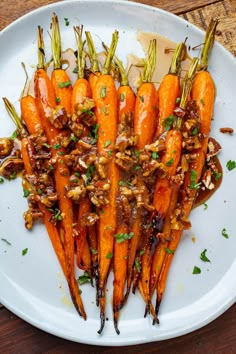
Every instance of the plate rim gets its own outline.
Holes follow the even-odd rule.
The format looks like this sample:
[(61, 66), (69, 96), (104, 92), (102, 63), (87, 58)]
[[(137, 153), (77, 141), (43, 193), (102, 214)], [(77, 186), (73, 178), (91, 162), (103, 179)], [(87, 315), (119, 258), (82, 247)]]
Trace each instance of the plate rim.
[[(32, 325), (42, 330), (52, 334), (59, 337), (76, 342), (90, 345), (107, 346), (122, 346), (139, 344), (143, 343), (147, 343), (174, 338), (176, 338), (185, 334), (190, 333), (208, 324), (221, 315), (229, 308), (233, 305), (236, 300), (236, 293), (235, 296), (231, 296), (230, 302), (229, 300), (226, 305), (222, 305), (221, 309), (216, 313), (211, 315), (204, 321), (202, 321), (200, 326), (193, 326), (187, 331), (183, 330), (176, 334), (167, 338), (160, 339), (158, 338), (153, 338), (145, 340), (127, 341), (127, 339), (120, 341), (110, 343), (102, 341), (100, 337), (96, 340), (93, 340), (93, 343), (90, 343), (86, 340), (80, 338), (77, 340), (74, 338), (68, 338), (68, 336), (64, 336), (55, 332), (53, 329), (49, 330), (35, 324), (34, 320), (20, 311), (18, 312), (16, 308), (6, 301), (0, 300), (3, 305), (8, 309), (18, 316)], [(178, 21), (182, 22), (186, 25), (187, 24), (203, 35), (204, 31), (195, 25), (180, 17), (172, 13), (159, 8), (144, 4), (131, 1), (123, 0), (103, 0), (99, 1), (91, 0), (84, 0), (80, 1), (76, 0), (68, 0), (64, 2), (61, 1), (42, 6), (27, 13), (15, 20), (7, 26), (0, 31), (0, 40), (2, 34), (3, 34), (16, 25), (24, 20), (24, 19), (36, 14), (40, 13), (48, 9), (53, 8), (64, 6), (63, 4), (79, 4), (88, 2), (93, 3), (102, 3), (105, 5), (109, 4), (109, 6), (116, 3), (122, 5), (129, 6), (137, 8), (146, 8), (155, 12), (164, 14), (173, 17), (178, 23)], [(215, 45), (217, 45), (232, 62), (234, 64), (236, 64), (235, 58), (232, 53), (228, 50), (220, 43), (216, 39)]]

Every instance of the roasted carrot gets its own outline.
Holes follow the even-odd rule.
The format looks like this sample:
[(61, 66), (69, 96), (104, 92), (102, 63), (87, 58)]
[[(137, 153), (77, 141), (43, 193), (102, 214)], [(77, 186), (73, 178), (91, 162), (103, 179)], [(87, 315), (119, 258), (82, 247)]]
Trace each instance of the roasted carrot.
[[(3, 98), (6, 108), (10, 116), (14, 122), (17, 128), (19, 135), (21, 138), (21, 150), (22, 158), (24, 162), (25, 170), (28, 175), (32, 175), (34, 172), (29, 155), (28, 138), (28, 133), (23, 126), (21, 120), (16, 111), (14, 107), (7, 98)], [(43, 213), (43, 217), (44, 223), (53, 247), (56, 255), (63, 271), (66, 277), (66, 267), (64, 250), (61, 243), (58, 231), (55, 225), (50, 222), (51, 217), (51, 213), (43, 204), (39, 202), (39, 208)], [(40, 129), (41, 123), (37, 114), (37, 109), (35, 106), (35, 102), (31, 100), (34, 97), (30, 96), (26, 96), (21, 105), (23, 109), (23, 115), (26, 119), (25, 122), (29, 133), (34, 134)], [(28, 114), (31, 112), (32, 110), (32, 114)]]
[[(122, 63), (115, 55), (114, 57), (114, 61), (118, 68), (121, 78), (119, 87), (117, 91), (118, 109), (118, 136), (117, 134), (118, 141), (123, 139), (119, 139), (122, 135), (129, 134), (133, 125), (133, 121), (135, 102), (135, 95), (132, 89), (129, 85), (128, 78)], [(128, 248), (129, 240), (125, 239), (120, 243), (115, 241), (114, 248), (113, 265), (114, 271), (113, 294), (113, 316), (115, 331), (119, 334), (118, 324), (119, 312), (123, 304), (125, 284), (126, 283), (127, 263)], [(121, 219), (121, 216), (124, 212), (121, 205), (117, 206), (117, 227), (116, 234), (120, 235), (125, 234), (129, 234), (129, 221)], [(119, 201), (122, 197), (122, 192), (119, 190), (117, 198)]]
[(61, 225), (61, 232), (63, 233), (67, 272), (67, 280), (73, 302), (79, 314), (86, 320), (86, 315), (80, 295), (78, 285), (76, 283), (74, 271), (74, 251), (73, 226), (73, 213), (72, 202), (66, 195), (66, 188), (69, 184), (69, 168), (64, 164), (63, 157), (65, 152), (58, 142), (58, 137), (60, 134), (60, 130), (53, 125), (53, 112), (55, 108), (56, 96), (52, 83), (47, 74), (44, 68), (44, 52), (43, 31), (39, 26), (38, 31), (38, 55), (39, 59), (38, 66), (34, 76), (34, 85), (36, 101), (39, 109), (42, 125), (46, 136), (51, 147), (52, 157), (56, 160), (54, 172), (56, 187), (59, 197), (59, 209), (62, 216)]
[(83, 27), (79, 27), (74, 28), (77, 41), (77, 51), (78, 55), (77, 59), (78, 73), (78, 77), (73, 87), (72, 98), (71, 102), (72, 112), (75, 112), (77, 109), (77, 105), (84, 102), (84, 99), (89, 98), (93, 97), (92, 96), (91, 88), (89, 82), (85, 79), (84, 75), (85, 63), (85, 58), (86, 54), (84, 50), (84, 43), (82, 40)]
[[(204, 137), (200, 147), (195, 150), (196, 158), (189, 164), (189, 168), (185, 176), (183, 190), (187, 198), (185, 198), (181, 205), (185, 219), (189, 216), (197, 193), (202, 173), (202, 170), (204, 166), (212, 117), (215, 97), (215, 87), (210, 73), (206, 71), (208, 64), (208, 56), (214, 41), (214, 37), (218, 21), (219, 20), (212, 20), (206, 32), (204, 45), (201, 56), (200, 66), (200, 70), (196, 75), (193, 82), (191, 93), (191, 98), (196, 102), (197, 110), (200, 120), (200, 124), (199, 131)], [(172, 251), (165, 255), (164, 261), (158, 281), (157, 288), (157, 303), (156, 308), (159, 308), (166, 285), (167, 277), (174, 253), (178, 246), (184, 227), (181, 227), (177, 230), (172, 230), (171, 235), (171, 240), (167, 247)]]
[[(166, 170), (166, 176), (163, 178), (158, 178), (155, 187), (153, 199), (153, 204), (155, 208), (154, 223), (155, 221), (155, 233), (161, 232), (167, 212), (169, 208), (173, 187), (171, 187), (170, 178), (174, 176), (181, 157), (182, 146), (181, 119), (178, 122), (175, 127), (171, 129), (171, 121), (174, 120), (174, 109), (176, 106), (176, 100), (180, 95), (180, 79), (179, 74), (181, 61), (185, 55), (186, 49), (185, 44), (181, 43), (177, 45), (168, 74), (164, 76), (163, 80), (158, 91), (160, 116), (158, 120), (158, 126), (156, 136), (160, 137), (163, 128), (167, 131), (165, 141), (165, 151), (161, 158), (161, 162)], [(150, 275), (150, 294), (148, 302), (150, 302), (152, 294), (155, 288), (157, 275), (161, 256), (164, 246), (161, 242), (157, 247), (154, 253), (154, 257), (152, 263), (152, 267)], [(171, 81), (173, 84), (173, 91), (171, 87)], [(155, 253), (159, 255), (159, 257), (156, 257)]]
[[(83, 253), (85, 252), (84, 247), (86, 241), (87, 227), (84, 219), (85, 219), (86, 214), (88, 214), (91, 210), (91, 203), (90, 201), (86, 196), (82, 201), (79, 206), (78, 219), (78, 226), (77, 230), (78, 232), (78, 236), (76, 236), (76, 248), (77, 246), (76, 256), (77, 266), (82, 269), (84, 269), (83, 264), (82, 266)], [(87, 268), (86, 270), (90, 273), (90, 272)]]
[(53, 63), (54, 69), (52, 72), (51, 79), (55, 92), (56, 98), (56, 102), (60, 109), (65, 109), (65, 114), (71, 114), (71, 104), (72, 86), (69, 77), (64, 69), (62, 69), (61, 50), (61, 39), (58, 18), (55, 13), (53, 14), (51, 28), (52, 28), (51, 37), (51, 44)]
[[(112, 41), (109, 52), (107, 55), (105, 63), (100, 76), (98, 78), (93, 94), (93, 98), (95, 102), (95, 113), (97, 117), (97, 123), (99, 126), (99, 131), (97, 143), (98, 154), (102, 156), (108, 157), (108, 152), (109, 146), (115, 145), (117, 130), (117, 95), (114, 80), (110, 74), (109, 76), (111, 61), (115, 51), (118, 39), (118, 33), (116, 30), (113, 34)], [(117, 168), (115, 164), (114, 156), (110, 156), (109, 159), (107, 178), (110, 183), (110, 189), (108, 195), (109, 204), (104, 206), (98, 222), (98, 242), (99, 278), (99, 288), (98, 295), (100, 310), (101, 325), (98, 333), (100, 334), (104, 328), (105, 320), (105, 307), (106, 301), (105, 292), (106, 294), (105, 288), (111, 262), (109, 255), (113, 254), (114, 235), (116, 228), (116, 201), (118, 181), (119, 176)]]
[[(151, 143), (153, 138), (156, 127), (156, 90), (154, 85), (152, 82), (152, 77), (156, 62), (156, 40), (152, 40), (150, 43), (146, 61), (145, 60), (144, 70), (141, 79), (142, 80), (136, 96), (134, 115), (134, 133), (138, 138), (136, 146), (137, 150), (143, 150), (146, 145)], [(127, 278), (127, 288), (124, 301), (127, 300), (130, 290), (132, 281), (133, 271), (136, 253), (141, 235), (141, 227), (142, 221), (140, 209), (136, 207), (133, 211), (133, 218), (132, 231), (134, 235), (130, 240), (128, 261)]]

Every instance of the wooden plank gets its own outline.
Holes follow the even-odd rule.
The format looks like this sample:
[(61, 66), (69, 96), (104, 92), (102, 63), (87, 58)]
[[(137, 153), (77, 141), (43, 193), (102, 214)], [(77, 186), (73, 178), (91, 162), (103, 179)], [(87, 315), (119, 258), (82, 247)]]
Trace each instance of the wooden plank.
[[(59, 1), (57, 0), (29, 0), (22, 2), (22, 0), (15, 0), (14, 2), (11, 0), (9, 4), (9, 0), (1, 0), (0, 3), (0, 30), (1, 30), (9, 24), (20, 17), (29, 12), (33, 10), (42, 6), (50, 4)], [(4, 9), (3, 11), (1, 10)]]
[(144, 3), (147, 5), (153, 6), (173, 13), (178, 14), (187, 12), (200, 8), (209, 4), (213, 4), (222, 1), (220, 0), (189, 0), (187, 1), (179, 0), (132, 0), (139, 3)]
[(53, 336), (35, 328), (14, 315), (6, 309), (2, 309), (0, 313), (0, 352), (9, 354), (18, 353), (38, 353), (51, 354), (78, 353), (89, 354), (93, 353), (120, 354), (124, 352), (127, 354), (146, 354), (163, 353), (174, 354), (179, 353), (184, 354), (195, 353), (193, 354), (212, 353), (224, 353), (231, 354), (235, 353), (236, 343), (235, 329), (236, 327), (236, 304), (219, 318), (208, 325), (190, 334), (173, 339), (164, 341), (139, 345), (133, 346), (126, 346), (121, 348), (117, 347), (107, 347), (91, 346), (75, 343)]
[(216, 13), (220, 21), (216, 35), (216, 39), (222, 44), (236, 57), (236, 0), (225, 0), (220, 2), (203, 7), (203, 8), (188, 12), (180, 16), (192, 23), (205, 30), (211, 18), (215, 17)]

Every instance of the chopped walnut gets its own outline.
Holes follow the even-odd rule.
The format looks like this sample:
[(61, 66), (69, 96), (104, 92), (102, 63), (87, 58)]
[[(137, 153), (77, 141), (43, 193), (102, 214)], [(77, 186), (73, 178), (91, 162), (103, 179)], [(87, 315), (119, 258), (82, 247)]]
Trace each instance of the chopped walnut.
[(115, 162), (118, 167), (122, 170), (127, 172), (133, 167), (134, 163), (134, 162), (133, 158), (129, 156), (125, 153), (117, 152), (116, 155)]
[(58, 129), (62, 129), (67, 123), (68, 122), (68, 118), (67, 113), (64, 107), (60, 106), (56, 106), (56, 107), (52, 112), (52, 114), (50, 118), (50, 121), (53, 126)]
[(207, 161), (209, 161), (212, 157), (217, 155), (221, 150), (221, 146), (215, 139), (210, 137), (208, 143), (208, 151), (206, 157)]
[(210, 170), (206, 170), (203, 175), (202, 178), (202, 182), (207, 189), (210, 190), (214, 189), (214, 185), (215, 186), (213, 182), (212, 181), (212, 172)]
[(221, 133), (228, 134), (233, 134), (234, 133), (234, 129), (229, 127), (224, 127), (223, 129), (223, 127), (219, 129)]
[(0, 138), (0, 157), (5, 157), (9, 155), (10, 155), (11, 152), (13, 148), (13, 144), (14, 145), (12, 140), (8, 138)]
[(22, 159), (21, 158), (17, 158), (11, 157), (9, 158), (8, 158), (1, 164), (0, 169), (0, 175), (8, 179), (12, 179), (16, 174), (24, 169), (24, 164)]

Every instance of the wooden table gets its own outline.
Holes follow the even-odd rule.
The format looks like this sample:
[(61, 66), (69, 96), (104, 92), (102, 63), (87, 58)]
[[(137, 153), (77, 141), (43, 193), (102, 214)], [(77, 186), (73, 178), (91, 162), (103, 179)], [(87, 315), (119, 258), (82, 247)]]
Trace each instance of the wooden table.
[[(0, 353), (92, 353), (120, 353), (125, 351), (127, 353), (182, 353), (223, 353), (232, 354), (236, 352), (236, 305), (233, 306), (220, 317), (205, 327), (190, 334), (166, 341), (121, 348), (103, 347), (88, 346), (67, 341), (48, 334), (35, 328), (22, 320), (0, 305)], [(135, 0), (138, 2), (158, 7), (171, 12), (187, 20), (204, 29), (205, 29), (211, 16), (218, 16), (221, 20), (218, 28), (217, 39), (236, 57), (236, 0), (230, 0)], [(26, 0), (23, 2), (20, 0), (1, 0), (0, 5), (0, 30), (22, 15), (43, 5), (56, 2), (52, 0)]]

